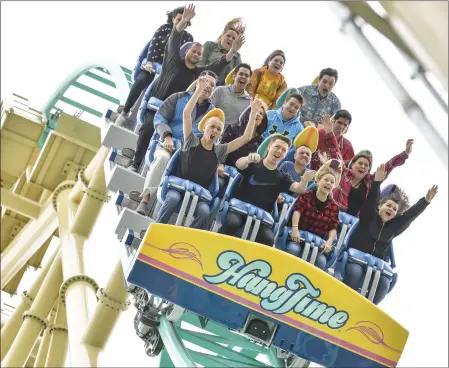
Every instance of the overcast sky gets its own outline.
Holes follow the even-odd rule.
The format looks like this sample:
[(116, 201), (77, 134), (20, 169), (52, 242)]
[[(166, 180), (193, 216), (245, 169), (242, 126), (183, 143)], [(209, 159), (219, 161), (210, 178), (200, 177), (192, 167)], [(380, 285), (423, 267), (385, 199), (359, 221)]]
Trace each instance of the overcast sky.
[[(236, 16), (243, 16), (247, 25), (247, 42), (241, 50), (242, 59), (257, 69), (272, 50), (281, 49), (285, 51), (286, 63), (284, 71), (289, 87), (309, 84), (322, 68), (333, 67), (339, 71), (339, 79), (334, 91), (340, 99), (343, 107), (351, 112), (353, 121), (346, 137), (352, 141), (356, 152), (362, 149), (370, 149), (374, 155), (374, 167), (403, 151), (407, 138), (415, 138), (415, 144), (411, 156), (404, 166), (395, 170), (386, 182), (404, 187), (414, 204), (434, 183), (439, 185), (439, 192), (434, 201), (417, 221), (394, 242), (399, 278), (395, 288), (379, 306), (411, 332), (399, 366), (447, 366), (447, 309), (447, 250), (448, 246), (447, 227), (448, 220), (447, 171), (418, 129), (407, 117), (386, 85), (352, 40), (339, 33), (339, 22), (325, 2), (197, 2), (196, 16), (188, 30), (197, 41), (216, 40), (226, 22)], [(184, 3), (177, 2), (7, 2), (1, 1), (1, 98), (12, 91), (28, 98), (32, 107), (39, 108), (58, 85), (75, 67), (98, 56), (109, 59), (120, 65), (132, 68), (142, 48), (165, 18), (166, 11)], [(145, 356), (142, 341), (134, 335), (133, 324), (134, 309), (123, 314), (101, 358), (101, 366), (149, 366), (155, 361)], [(105, 211), (86, 250), (86, 270), (103, 286), (118, 257), (118, 246), (114, 241), (111, 224), (115, 215), (110, 211)], [(442, 129), (447, 142), (447, 117), (418, 85), (409, 81), (408, 86), (434, 125)], [(407, 78), (412, 71), (393, 48), (379, 38), (377, 46), (379, 52), (388, 55), (390, 64), (402, 78)], [(33, 271), (29, 271), (26, 280), (34, 278)]]

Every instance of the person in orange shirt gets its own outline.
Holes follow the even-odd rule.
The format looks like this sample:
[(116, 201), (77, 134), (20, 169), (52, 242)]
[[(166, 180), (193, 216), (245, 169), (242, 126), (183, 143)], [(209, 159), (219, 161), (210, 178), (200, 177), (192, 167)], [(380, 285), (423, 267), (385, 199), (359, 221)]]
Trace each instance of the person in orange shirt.
[(255, 97), (256, 95), (265, 102), (270, 109), (277, 107), (275, 104), (280, 95), (287, 89), (287, 84), (284, 77), (281, 73), (285, 63), (285, 53), (281, 50), (274, 50), (265, 61), (262, 67), (253, 71), (250, 84), (248, 85), (247, 90), (251, 97)]

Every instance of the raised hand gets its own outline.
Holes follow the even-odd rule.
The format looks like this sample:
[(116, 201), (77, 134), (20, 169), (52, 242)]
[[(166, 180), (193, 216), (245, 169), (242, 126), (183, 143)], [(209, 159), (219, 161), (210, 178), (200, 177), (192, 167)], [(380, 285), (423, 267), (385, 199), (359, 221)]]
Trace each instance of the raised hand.
[(438, 191), (438, 187), (437, 185), (433, 185), (428, 191), (426, 196), (425, 199), (430, 203), (433, 199), (437, 193)]
[(246, 157), (248, 158), (248, 162), (251, 163), (259, 163), (261, 160), (261, 158), (259, 154), (255, 153), (251, 153)]
[(325, 114), (322, 119), (320, 123), (325, 130), (327, 134), (333, 131), (333, 122), (330, 116), (331, 115)]
[(238, 52), (241, 48), (243, 44), (244, 44), (246, 40), (244, 35), (242, 34), (240, 34), (233, 42), (232, 46), (230, 51), (234, 53)]
[(406, 147), (405, 151), (409, 156), (412, 151), (412, 147), (414, 142), (414, 139), (408, 139), (406, 143)]
[(263, 101), (257, 96), (254, 97), (256, 98), (251, 98), (250, 102), (251, 110), (257, 113), (262, 106), (263, 105)]
[(308, 183), (310, 181), (315, 177), (316, 171), (312, 170), (309, 170), (305, 172), (302, 177), (303, 180)]
[(385, 170), (385, 165), (383, 164), (381, 164), (377, 169), (375, 173), (374, 180), (375, 181), (380, 182), (384, 180), (385, 180), (386, 176), (387, 176), (387, 172)]
[(208, 83), (207, 76), (203, 75), (204, 76), (199, 77), (197, 81), (196, 90), (199, 93), (204, 90), (207, 86)]
[(182, 21), (187, 22), (188, 22), (192, 19), (193, 19), (196, 14), (195, 11), (195, 6), (192, 4), (190, 4), (184, 8), (184, 11), (182, 17)]

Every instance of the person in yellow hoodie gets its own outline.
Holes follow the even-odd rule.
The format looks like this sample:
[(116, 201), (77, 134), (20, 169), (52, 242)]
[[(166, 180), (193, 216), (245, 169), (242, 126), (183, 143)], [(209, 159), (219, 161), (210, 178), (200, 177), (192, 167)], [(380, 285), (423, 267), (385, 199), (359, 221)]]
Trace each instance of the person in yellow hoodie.
[(284, 77), (281, 73), (285, 63), (285, 53), (281, 50), (274, 50), (265, 61), (262, 67), (253, 71), (250, 84), (248, 85), (247, 90), (251, 97), (255, 97), (256, 95), (265, 102), (270, 109), (277, 107), (275, 104), (280, 95), (287, 89), (287, 84)]

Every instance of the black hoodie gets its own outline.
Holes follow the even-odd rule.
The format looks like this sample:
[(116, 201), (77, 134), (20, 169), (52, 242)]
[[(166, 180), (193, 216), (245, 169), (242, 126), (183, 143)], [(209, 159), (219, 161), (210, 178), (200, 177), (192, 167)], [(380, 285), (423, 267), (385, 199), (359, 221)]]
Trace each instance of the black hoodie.
[(380, 182), (373, 181), (369, 194), (360, 211), (359, 219), (359, 223), (353, 233), (349, 241), (348, 247), (357, 249), (361, 251), (375, 256), (383, 260), (388, 249), (388, 244), (396, 237), (406, 230), (413, 221), (425, 210), (429, 203), (423, 197), (414, 205), (402, 214), (387, 222), (382, 222), (377, 209), (378, 200), (380, 192)]

